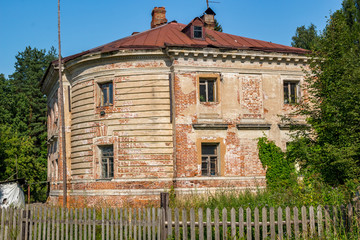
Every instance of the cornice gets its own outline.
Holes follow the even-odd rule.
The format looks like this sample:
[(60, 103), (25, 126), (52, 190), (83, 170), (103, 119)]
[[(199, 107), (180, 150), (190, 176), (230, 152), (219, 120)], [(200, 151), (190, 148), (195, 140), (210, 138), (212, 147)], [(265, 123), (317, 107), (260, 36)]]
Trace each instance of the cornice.
[(182, 57), (186, 58), (190, 57), (195, 58), (214, 58), (226, 60), (239, 60), (243, 61), (264, 62), (270, 62), (279, 63), (283, 62), (288, 63), (303, 64), (307, 64), (312, 60), (308, 57), (303, 55), (280, 53), (267, 53), (256, 51), (243, 51), (239, 50), (235, 51), (216, 51), (216, 49), (209, 48), (209, 49), (196, 50), (184, 49), (167, 49), (168, 54), (176, 58)]
[(128, 51), (124, 50), (107, 53), (102, 53), (100, 52), (88, 54), (69, 61), (66, 63), (66, 67), (70, 72), (72, 68), (73, 68), (80, 64), (91, 62), (99, 60), (106, 60), (114, 58), (120, 58), (125, 61), (127, 60), (131, 60), (135, 59), (139, 60), (144, 59), (163, 59), (163, 58), (167, 59), (167, 55), (160, 49), (156, 49), (158, 50), (136, 50)]

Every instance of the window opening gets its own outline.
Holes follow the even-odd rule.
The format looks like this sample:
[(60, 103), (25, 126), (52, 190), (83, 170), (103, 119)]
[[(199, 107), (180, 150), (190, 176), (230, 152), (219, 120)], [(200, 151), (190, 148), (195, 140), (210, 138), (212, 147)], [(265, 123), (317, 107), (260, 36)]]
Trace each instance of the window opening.
[(199, 83), (200, 91), (200, 102), (215, 102), (217, 101), (216, 96), (216, 79), (200, 79)]
[(114, 166), (113, 155), (114, 157), (113, 150), (113, 146), (102, 146), (100, 147), (101, 155), (101, 177), (105, 179), (114, 177)]
[(201, 166), (202, 172), (202, 176), (217, 176), (218, 174), (218, 144), (203, 144), (201, 145), (202, 159), (202, 168)]
[(298, 102), (299, 96), (299, 82), (291, 81), (288, 81), (284, 82), (284, 104), (293, 104)]
[(194, 30), (193, 28), (194, 34), (194, 38), (202, 39), (203, 37), (203, 30), (202, 26), (194, 26)]
[(113, 83), (111, 82), (109, 83), (102, 84), (100, 85), (101, 95), (101, 106), (108, 106), (113, 104)]

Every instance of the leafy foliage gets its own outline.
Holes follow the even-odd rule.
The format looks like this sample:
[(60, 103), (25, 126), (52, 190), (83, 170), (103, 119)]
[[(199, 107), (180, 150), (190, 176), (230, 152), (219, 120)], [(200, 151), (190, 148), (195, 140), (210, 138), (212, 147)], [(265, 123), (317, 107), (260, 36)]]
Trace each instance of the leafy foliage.
[(316, 27), (314, 24), (309, 24), (311, 25), (306, 28), (305, 25), (298, 27), (297, 27), (296, 31), (295, 36), (292, 37), (292, 41), (291, 45), (294, 47), (303, 48), (303, 49), (312, 50), (317, 48), (318, 42), (320, 39), (320, 37), (317, 32)]
[(289, 158), (294, 161), (298, 161), (304, 170), (319, 173), (324, 181), (333, 185), (344, 184), (359, 179), (360, 175), (360, 62), (360, 0), (344, 0), (342, 8), (332, 14), (330, 19), (318, 43), (318, 48), (312, 57), (316, 60), (310, 65), (311, 71), (307, 78), (306, 88), (309, 94), (299, 106), (298, 114), (306, 115), (308, 124), (312, 127), (312, 131), (298, 134), (288, 152)]
[(263, 138), (259, 138), (258, 144), (260, 161), (261, 161), (263, 166), (266, 170), (266, 175), (267, 187), (274, 190), (280, 188), (286, 188), (292, 185), (296, 182), (295, 171), (294, 164), (289, 162), (285, 157), (285, 155), (280, 148), (276, 146), (274, 142), (270, 141), (265, 137), (261, 137)]
[[(47, 52), (35, 48), (27, 47), (23, 52), (19, 52), (16, 57), (15, 72), (11, 75), (9, 79), (5, 79), (4, 75), (0, 74), (0, 171), (0, 180), (12, 179), (16, 176), (20, 178), (25, 178), (28, 183), (33, 183), (46, 181), (47, 151), (46, 138), (46, 98), (40, 90), (39, 84), (50, 62), (56, 58), (56, 52), (54, 48)], [(31, 190), (33, 201), (42, 201), (46, 200), (46, 191), (45, 184), (31, 184)]]

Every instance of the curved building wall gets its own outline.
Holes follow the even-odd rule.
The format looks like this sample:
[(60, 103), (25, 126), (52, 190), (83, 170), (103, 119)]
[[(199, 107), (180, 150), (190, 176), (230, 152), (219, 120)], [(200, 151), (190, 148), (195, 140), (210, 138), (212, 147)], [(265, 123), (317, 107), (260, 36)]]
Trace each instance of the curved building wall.
[[(165, 56), (152, 56), (148, 58), (144, 56), (140, 58), (134, 57), (119, 57), (112, 60), (101, 59), (70, 67), (67, 74), (71, 76), (71, 170), (71, 180), (70, 201), (81, 202), (91, 205), (104, 201), (108, 204), (132, 204), (137, 201), (153, 200), (159, 197), (159, 193), (170, 187), (173, 174), (173, 133), (170, 112), (169, 70)], [(113, 146), (113, 177), (105, 178), (102, 173), (101, 156), (102, 146)], [(101, 86), (108, 83), (112, 83), (113, 103), (108, 106), (101, 106)]]

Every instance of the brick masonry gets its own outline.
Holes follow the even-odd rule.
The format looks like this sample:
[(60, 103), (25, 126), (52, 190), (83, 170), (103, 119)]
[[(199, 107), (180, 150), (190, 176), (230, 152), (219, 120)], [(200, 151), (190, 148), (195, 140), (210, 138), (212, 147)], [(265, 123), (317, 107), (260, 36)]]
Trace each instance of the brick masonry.
[[(289, 113), (291, 107), (283, 104), (282, 81), (291, 80), (303, 82), (302, 64), (295, 61), (296, 55), (286, 57), (292, 61), (272, 60), (284, 58), (282, 54), (272, 53), (280, 56), (267, 61), (257, 59), (234, 57), (225, 58), (220, 55), (207, 56), (200, 51), (193, 55), (194, 49), (188, 52), (184, 50), (181, 54), (165, 53), (161, 50), (143, 51), (138, 50), (108, 57), (85, 60), (65, 67), (64, 80), (70, 88), (69, 96), (71, 108), (66, 110), (68, 167), (68, 198), (70, 203), (91, 206), (103, 205), (108, 206), (113, 205), (130, 206), (146, 204), (158, 205), (159, 192), (167, 191), (173, 186), (177, 192), (190, 192), (194, 190), (203, 192), (226, 188), (239, 189), (265, 187), (265, 172), (258, 158), (257, 138), (266, 135), (283, 148), (288, 140), (287, 131), (279, 129), (280, 115)], [(54, 159), (61, 159), (57, 152), (61, 146), (54, 150), (49, 140), (49, 179), (51, 183), (49, 202), (57, 204), (62, 202), (62, 163), (57, 167), (52, 166)], [(219, 145), (219, 169), (218, 176), (210, 177), (201, 176), (201, 143), (215, 143)], [(56, 73), (53, 77), (47, 76), (47, 87), (49, 115), (48, 122), (48, 139), (57, 139), (56, 122), (56, 84), (49, 84), (56, 79)], [(109, 180), (101, 179), (101, 167), (99, 155), (99, 146), (114, 145), (114, 178)], [(217, 102), (200, 103), (199, 90), (199, 82), (200, 78), (211, 78), (216, 80)], [(99, 103), (100, 95), (99, 84), (112, 82), (114, 87), (114, 102), (113, 106), (101, 107)], [(237, 124), (268, 124), (272, 127), (268, 129), (238, 129)], [(203, 128), (195, 129), (193, 124), (202, 124)], [(245, 52), (255, 56), (258, 52)]]

